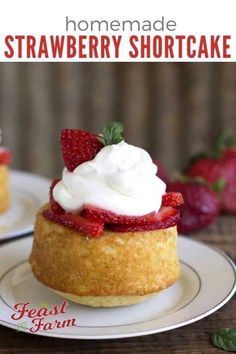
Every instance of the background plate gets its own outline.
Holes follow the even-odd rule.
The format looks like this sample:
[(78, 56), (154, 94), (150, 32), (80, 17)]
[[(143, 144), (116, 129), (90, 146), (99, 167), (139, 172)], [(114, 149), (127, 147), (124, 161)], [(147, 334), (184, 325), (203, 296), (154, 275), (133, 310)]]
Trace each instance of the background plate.
[(50, 182), (48, 179), (28, 173), (10, 170), (10, 184), (11, 204), (9, 210), (0, 215), (0, 240), (7, 239), (25, 234), (27, 233), (32, 232), (36, 213), (42, 204), (48, 201), (48, 197)]
[[(235, 290), (235, 267), (230, 259), (222, 252), (196, 241), (180, 236), (178, 245), (182, 272), (181, 278), (172, 287), (163, 291), (152, 299), (144, 303), (122, 308), (105, 309), (101, 308), (96, 309), (69, 303), (66, 314), (47, 318), (46, 321), (51, 321), (76, 318), (76, 327), (56, 328), (50, 331), (38, 330), (37, 335), (66, 338), (87, 339), (122, 338), (161, 332), (183, 326), (201, 319), (217, 310), (231, 298)], [(0, 248), (0, 324), (18, 330), (29, 332), (33, 325), (29, 319), (25, 317), (18, 321), (11, 320), (11, 316), (14, 312), (14, 304), (21, 302), (30, 302), (30, 307), (39, 308), (46, 305), (51, 308), (56, 304), (61, 305), (62, 299), (40, 283), (34, 278), (27, 262), (32, 243), (32, 237), (18, 240), (5, 245)]]

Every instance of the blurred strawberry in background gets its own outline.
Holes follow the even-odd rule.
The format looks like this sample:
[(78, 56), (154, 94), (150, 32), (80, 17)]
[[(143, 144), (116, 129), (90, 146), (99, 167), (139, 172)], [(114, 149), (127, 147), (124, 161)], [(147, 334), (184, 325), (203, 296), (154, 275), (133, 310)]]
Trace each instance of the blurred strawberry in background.
[[(180, 206), (180, 220), (178, 224), (178, 231), (187, 234), (192, 233), (200, 230), (208, 225), (218, 216), (220, 209), (220, 205), (217, 193), (203, 179), (196, 179), (184, 176), (182, 176), (178, 181), (172, 182), (167, 185), (167, 192), (180, 192), (182, 195), (184, 200), (184, 204)], [(221, 188), (222, 184), (220, 181), (213, 188)]]
[(226, 132), (222, 132), (215, 140), (211, 149), (207, 151), (200, 152), (191, 159), (183, 175), (178, 175), (171, 179), (162, 164), (157, 160), (152, 161), (158, 166), (157, 174), (167, 185), (167, 192), (181, 192), (185, 203), (179, 207), (181, 215), (180, 221), (178, 225), (178, 231), (182, 233), (189, 234), (201, 230), (214, 221), (220, 212), (229, 213), (236, 213), (236, 138), (231, 136)]
[(215, 141), (211, 150), (202, 152), (197, 155), (191, 160), (189, 165), (186, 171), (186, 174), (192, 177), (201, 177), (210, 183), (214, 183), (220, 179), (224, 181), (225, 185), (220, 197), (220, 201), (221, 211), (232, 213), (236, 213), (236, 138), (230, 137), (227, 133), (223, 133)]

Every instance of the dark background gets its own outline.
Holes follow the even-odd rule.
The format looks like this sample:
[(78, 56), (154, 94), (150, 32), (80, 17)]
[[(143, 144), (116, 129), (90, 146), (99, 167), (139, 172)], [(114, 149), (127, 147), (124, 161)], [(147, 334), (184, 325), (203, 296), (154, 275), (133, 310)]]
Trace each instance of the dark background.
[(223, 128), (227, 128), (236, 134), (236, 63), (66, 63), (0, 63), (0, 125), (3, 137), (3, 144), (9, 146), (14, 155), (13, 167), (34, 172), (50, 177), (61, 174), (62, 163), (59, 145), (59, 135), (62, 127), (71, 127), (101, 132), (103, 126), (110, 121), (117, 120), (125, 123), (127, 141), (145, 148), (155, 157), (159, 158), (169, 171), (174, 171), (184, 165), (191, 154), (209, 145), (213, 137)]

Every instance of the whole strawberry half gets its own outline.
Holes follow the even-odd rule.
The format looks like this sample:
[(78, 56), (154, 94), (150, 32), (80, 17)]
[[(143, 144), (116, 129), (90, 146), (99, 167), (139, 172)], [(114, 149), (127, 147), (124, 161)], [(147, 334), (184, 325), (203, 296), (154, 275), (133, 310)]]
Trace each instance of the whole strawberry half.
[(235, 213), (236, 211), (236, 147), (232, 146), (232, 141), (227, 136), (223, 135), (218, 138), (214, 145), (215, 146), (213, 150), (202, 153), (191, 162), (186, 170), (186, 174), (192, 177), (200, 176), (210, 183), (216, 183), (220, 178), (225, 184), (224, 188), (221, 193), (220, 198), (221, 210), (226, 212)]
[(68, 170), (72, 172), (75, 168), (84, 162), (92, 160), (101, 149), (104, 145), (100, 142), (97, 136), (89, 132), (75, 129), (63, 129), (61, 132), (61, 139), (60, 137), (62, 153), (65, 165)]
[(4, 164), (6, 165), (10, 164), (12, 159), (12, 155), (10, 151), (10, 150), (5, 147), (0, 147), (0, 164)]
[(108, 145), (117, 144), (123, 140), (122, 134), (124, 130), (123, 124), (119, 122), (112, 122), (103, 128), (102, 134), (96, 135), (86, 131), (75, 129), (63, 129), (61, 132), (61, 145), (62, 153), (65, 165), (69, 171), (73, 171), (76, 167), (85, 162), (93, 159), (96, 155), (103, 147)]
[(177, 191), (181, 193), (185, 202), (179, 207), (180, 211), (180, 220), (178, 224), (178, 230), (179, 232), (187, 234), (200, 230), (208, 225), (216, 218), (219, 213), (220, 208), (220, 204), (216, 193), (214, 192), (206, 186), (195, 182), (173, 182), (166, 186), (169, 192), (173, 191)]

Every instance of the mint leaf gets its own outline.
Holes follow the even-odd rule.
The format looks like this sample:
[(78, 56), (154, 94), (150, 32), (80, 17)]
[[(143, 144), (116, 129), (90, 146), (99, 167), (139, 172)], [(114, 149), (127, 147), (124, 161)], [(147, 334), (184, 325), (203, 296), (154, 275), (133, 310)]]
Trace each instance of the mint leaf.
[(117, 144), (123, 140), (122, 133), (124, 132), (124, 128), (122, 123), (118, 122), (113, 122), (106, 127), (104, 128), (102, 133), (99, 137), (100, 141), (106, 146), (108, 145)]
[(223, 328), (212, 334), (211, 335), (211, 340), (214, 346), (215, 346), (226, 351), (236, 352), (236, 328)]

